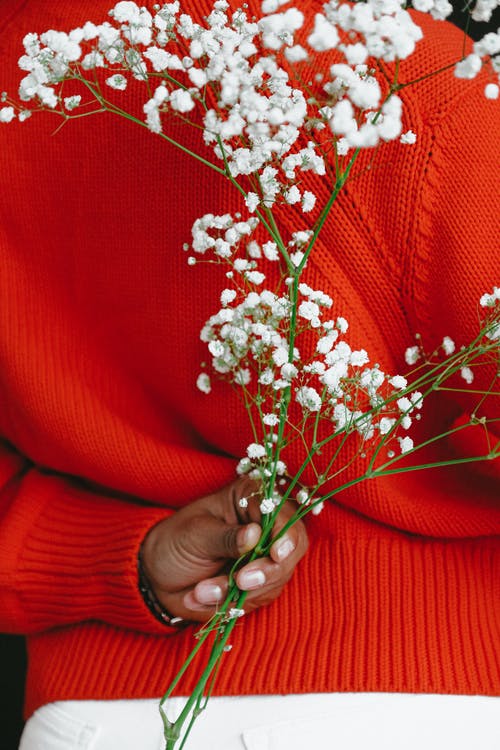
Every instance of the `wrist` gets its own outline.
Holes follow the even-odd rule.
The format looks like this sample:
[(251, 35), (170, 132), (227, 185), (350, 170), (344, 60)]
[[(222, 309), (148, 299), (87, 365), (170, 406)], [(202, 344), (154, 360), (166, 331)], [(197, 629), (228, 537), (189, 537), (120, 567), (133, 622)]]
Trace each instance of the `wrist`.
[(141, 546), (137, 558), (138, 586), (145, 604), (153, 616), (161, 623), (168, 626), (178, 626), (184, 623), (183, 618), (177, 617), (168, 612), (159, 600), (151, 584), (144, 566), (143, 559), (143, 550)]

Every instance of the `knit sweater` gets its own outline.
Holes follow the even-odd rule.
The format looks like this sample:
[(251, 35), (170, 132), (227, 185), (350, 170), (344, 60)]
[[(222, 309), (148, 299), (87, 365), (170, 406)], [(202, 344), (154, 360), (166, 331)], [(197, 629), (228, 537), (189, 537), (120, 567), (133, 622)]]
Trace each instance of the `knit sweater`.
[[(225, 277), (215, 267), (188, 267), (182, 248), (196, 216), (242, 210), (240, 198), (224, 180), (134, 124), (104, 114), (71, 122), (54, 134), (59, 121), (48, 113), (0, 128), (0, 359), (0, 488), (0, 627), (28, 635), (29, 659), (26, 713), (51, 700), (155, 697), (161, 695), (193, 646), (194, 626), (178, 631), (164, 627), (151, 616), (137, 588), (136, 559), (141, 540), (154, 524), (183, 505), (229, 483), (251, 437), (242, 406), (230, 388), (218, 383), (208, 398), (195, 387), (199, 364), (206, 356), (198, 331), (216, 308)], [(322, 514), (307, 521), (311, 547), (278, 601), (247, 616), (236, 628), (214, 690), (218, 694), (378, 691), (500, 694), (500, 507), (497, 469), (473, 465), (466, 469), (435, 470), (363, 483), (330, 501)], [(366, 348), (387, 372), (404, 372), (404, 352), (418, 331), (431, 348), (448, 335), (460, 343), (475, 334), (479, 296), (499, 283), (498, 226), (498, 103), (482, 97), (485, 78), (458, 82), (449, 71), (401, 92), (406, 106), (405, 125), (419, 134), (414, 147), (395, 142), (363, 154), (329, 218), (306, 271), (306, 282), (333, 295), (335, 312), (349, 319), (351, 345)], [(109, 0), (54, 0), (50, 3), (0, 1), (1, 87), (14, 94), (21, 74), (16, 66), (25, 32), (50, 28), (65, 29), (106, 18)], [(407, 81), (452, 62), (461, 52), (462, 36), (449, 25), (415, 14), (426, 36), (403, 69)], [(439, 396), (428, 410), (424, 430), (446, 429), (469, 405)], [(198, 135), (177, 125), (175, 135), (199, 151)], [(328, 188), (319, 177), (307, 176), (307, 182), (322, 201)], [(186, 1), (196, 15), (208, 12), (209, 0)], [(469, 452), (480, 448), (473, 441), (441, 450)], [(140, 108), (139, 92), (130, 88), (130, 106)], [(195, 681), (188, 676), (178, 692), (188, 694)], [(320, 6), (319, 0), (299, 4), (309, 13)], [(302, 220), (290, 210), (289, 225)]]

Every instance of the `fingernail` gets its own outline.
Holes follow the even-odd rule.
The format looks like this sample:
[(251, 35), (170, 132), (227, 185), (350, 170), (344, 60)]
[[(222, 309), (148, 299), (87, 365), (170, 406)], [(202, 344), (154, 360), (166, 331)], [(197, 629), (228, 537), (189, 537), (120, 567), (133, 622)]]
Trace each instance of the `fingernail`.
[(247, 570), (241, 573), (238, 577), (238, 583), (240, 587), (246, 590), (250, 590), (255, 589), (261, 587), (265, 583), (266, 579), (265, 575), (262, 570), (258, 569), (253, 569), (251, 570)]
[(285, 559), (294, 551), (295, 547), (293, 543), (290, 538), (285, 536), (278, 540), (273, 546), (273, 547), (278, 558), (281, 561)]
[(215, 584), (205, 582), (201, 582), (196, 585), (194, 592), (194, 595), (197, 601), (202, 604), (215, 604), (223, 598), (223, 593), (221, 587)]
[(190, 591), (184, 595), (183, 600), (184, 606), (189, 610), (198, 611), (202, 611), (206, 610), (206, 605), (202, 604), (198, 602), (194, 595), (192, 591)]
[(259, 528), (256, 524), (251, 524), (245, 528), (243, 538), (243, 542), (244, 550), (247, 551), (253, 549), (259, 540), (260, 533)]

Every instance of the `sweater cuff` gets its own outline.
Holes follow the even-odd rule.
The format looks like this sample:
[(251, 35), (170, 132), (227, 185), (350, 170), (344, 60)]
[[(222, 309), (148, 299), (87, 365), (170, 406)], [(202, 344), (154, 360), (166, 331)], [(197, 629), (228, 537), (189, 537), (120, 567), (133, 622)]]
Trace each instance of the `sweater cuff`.
[(98, 620), (120, 627), (151, 634), (165, 634), (166, 629), (149, 611), (138, 588), (137, 557), (141, 543), (150, 528), (173, 512), (169, 509), (142, 505), (131, 500), (114, 499), (82, 489), (68, 479), (31, 470), (20, 483), (18, 494), (3, 525), (0, 541), (0, 564), (6, 584), (0, 594), (1, 619), (6, 619), (6, 630), (29, 633), (89, 620)]

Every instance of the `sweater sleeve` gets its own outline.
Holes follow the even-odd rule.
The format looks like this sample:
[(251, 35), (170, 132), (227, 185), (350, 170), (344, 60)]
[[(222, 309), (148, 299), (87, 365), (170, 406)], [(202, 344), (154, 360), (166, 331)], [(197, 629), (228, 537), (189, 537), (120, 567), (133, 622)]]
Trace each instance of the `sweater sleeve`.
[(136, 558), (140, 544), (148, 529), (171, 512), (164, 508), (152, 507), (95, 493), (81, 488), (69, 478), (40, 471), (6, 444), (0, 446), (0, 567), (2, 582), (0, 589), (0, 629), (8, 632), (31, 633), (86, 620), (99, 620), (117, 626), (147, 633), (165, 633), (165, 628), (148, 612), (137, 586)]

